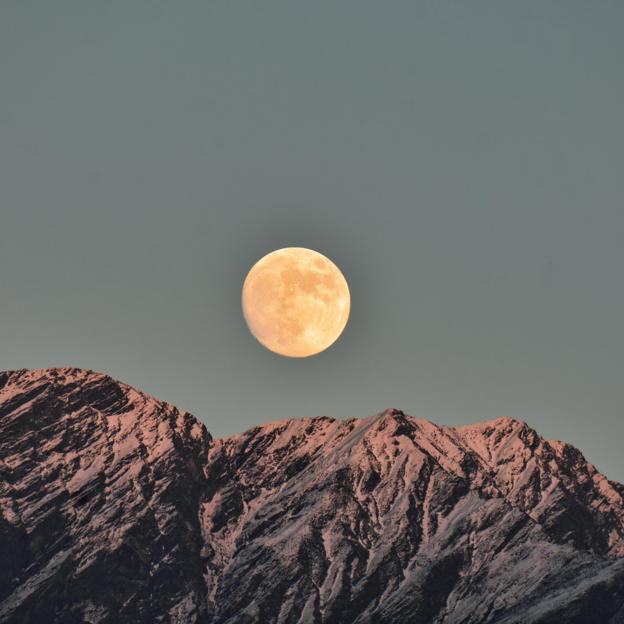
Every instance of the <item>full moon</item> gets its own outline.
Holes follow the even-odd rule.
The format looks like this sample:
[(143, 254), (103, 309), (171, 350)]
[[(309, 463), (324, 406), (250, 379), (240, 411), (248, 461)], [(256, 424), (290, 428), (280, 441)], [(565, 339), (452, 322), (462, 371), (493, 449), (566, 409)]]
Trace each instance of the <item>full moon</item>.
[(318, 252), (306, 248), (292, 247), (274, 251), (261, 258), (250, 270), (243, 285), (242, 298), (243, 314), (250, 331), (261, 344), (271, 351), (285, 356), (302, 358), (317, 354), (325, 350), (337, 340), (346, 325), (350, 310), (350, 295), (348, 285), (342, 273), (332, 261)]

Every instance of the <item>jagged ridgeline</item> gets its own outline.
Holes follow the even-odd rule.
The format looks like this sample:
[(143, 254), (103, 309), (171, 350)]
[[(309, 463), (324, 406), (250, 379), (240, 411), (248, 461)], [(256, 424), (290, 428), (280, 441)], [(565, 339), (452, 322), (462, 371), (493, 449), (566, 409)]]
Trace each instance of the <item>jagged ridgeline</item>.
[(127, 623), (432, 624), (583, 624), (624, 623), (624, 487), (605, 478), (573, 446), (543, 439), (524, 423), (504, 418), (466, 427), (443, 427), (392, 409), (369, 418), (340, 421), (324, 417), (274, 422), (216, 441), (194, 417), (102, 374), (74, 369), (0, 372), (0, 623)]

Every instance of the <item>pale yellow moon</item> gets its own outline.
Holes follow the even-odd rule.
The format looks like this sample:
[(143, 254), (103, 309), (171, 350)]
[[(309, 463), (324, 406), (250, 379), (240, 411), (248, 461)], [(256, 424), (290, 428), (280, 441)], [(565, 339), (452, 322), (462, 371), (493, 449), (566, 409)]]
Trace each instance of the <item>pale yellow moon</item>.
[(251, 332), (260, 343), (273, 352), (290, 357), (306, 357), (317, 354), (326, 349), (336, 341), (346, 326), (350, 311), (350, 292), (344, 276), (333, 262), (318, 252), (306, 248), (292, 247), (273, 251), (259, 260), (250, 270), (244, 282), (242, 294), (242, 305), (244, 317)]

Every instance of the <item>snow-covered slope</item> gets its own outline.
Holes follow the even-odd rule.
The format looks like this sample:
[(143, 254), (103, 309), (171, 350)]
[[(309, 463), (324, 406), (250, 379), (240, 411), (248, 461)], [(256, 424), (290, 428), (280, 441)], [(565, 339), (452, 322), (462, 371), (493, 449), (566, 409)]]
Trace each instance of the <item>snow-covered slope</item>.
[(202, 425), (190, 415), (98, 373), (73, 369), (0, 372), (0, 623), (155, 622), (225, 624), (253, 622), (289, 624), (439, 623), (614, 624), (624, 622), (624, 488), (601, 475), (576, 449), (559, 442), (544, 440), (525, 424), (507, 418), (465, 427), (444, 427), (391, 409), (370, 418), (340, 421), (324, 417), (273, 422), (226, 439), (213, 440)]

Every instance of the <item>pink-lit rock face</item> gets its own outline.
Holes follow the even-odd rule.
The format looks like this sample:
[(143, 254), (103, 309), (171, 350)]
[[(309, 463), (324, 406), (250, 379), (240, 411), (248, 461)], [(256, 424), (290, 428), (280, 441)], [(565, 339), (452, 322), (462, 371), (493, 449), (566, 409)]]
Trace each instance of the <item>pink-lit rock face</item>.
[(543, 439), (523, 423), (506, 418), (460, 428), (445, 427), (392, 410), (361, 420), (339, 421), (324, 417), (268, 423), (227, 439), (213, 440), (204, 427), (190, 415), (100, 374), (74, 369), (0, 372), (0, 622), (35, 622), (316, 623), (565, 623), (620, 622), (624, 614), (624, 487), (607, 480), (571, 446)]

